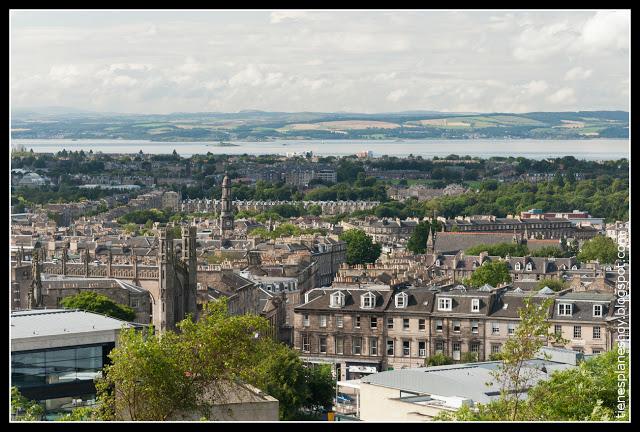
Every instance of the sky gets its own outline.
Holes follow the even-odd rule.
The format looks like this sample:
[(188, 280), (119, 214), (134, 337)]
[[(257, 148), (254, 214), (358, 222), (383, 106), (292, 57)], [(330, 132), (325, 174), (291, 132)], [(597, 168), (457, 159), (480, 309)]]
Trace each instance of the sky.
[(192, 11), (42, 11), (12, 10), (10, 16), (10, 93), (12, 109), (57, 106), (93, 111), (130, 113), (233, 112), (244, 110), (378, 113), (417, 110), (456, 112), (512, 112), (602, 110), (630, 110), (630, 10), (554, 11), (332, 11), (328, 10)]

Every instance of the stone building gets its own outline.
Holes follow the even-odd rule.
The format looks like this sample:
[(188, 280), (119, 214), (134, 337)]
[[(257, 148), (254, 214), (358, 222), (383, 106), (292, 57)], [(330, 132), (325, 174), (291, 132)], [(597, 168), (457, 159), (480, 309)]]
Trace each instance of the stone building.
[[(130, 263), (114, 264), (110, 253), (106, 265), (97, 260), (92, 260), (89, 249), (84, 249), (81, 256), (81, 262), (69, 262), (68, 257), (68, 248), (65, 247), (59, 259), (48, 261), (38, 260), (32, 265), (43, 275), (58, 275), (88, 279), (117, 279), (130, 285), (141, 288), (149, 293), (151, 309), (151, 322), (158, 330), (174, 329), (177, 322), (185, 318), (189, 313), (196, 314), (196, 282), (197, 278), (196, 247), (195, 241), (196, 235), (195, 227), (182, 227), (182, 239), (173, 239), (170, 231), (156, 227), (158, 245), (153, 257), (143, 257), (133, 254), (128, 257)], [(33, 283), (43, 280), (32, 271)], [(139, 264), (141, 259), (147, 260), (146, 264)], [(31, 288), (31, 295), (36, 298), (33, 288)]]

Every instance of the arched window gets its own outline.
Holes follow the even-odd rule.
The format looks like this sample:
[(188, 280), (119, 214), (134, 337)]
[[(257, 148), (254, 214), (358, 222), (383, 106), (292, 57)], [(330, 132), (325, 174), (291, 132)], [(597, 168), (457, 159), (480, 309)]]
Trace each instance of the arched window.
[(345, 301), (345, 295), (341, 291), (337, 291), (337, 292), (331, 294), (330, 299), (330, 307), (337, 308), (344, 307)]
[(361, 296), (361, 308), (366, 309), (370, 309), (374, 307), (375, 305), (376, 296), (372, 293), (371, 292), (367, 292)]
[(520, 271), (521, 270), (521, 266), (520, 262), (516, 262), (514, 268), (516, 271)]
[(526, 271), (532, 271), (532, 263), (530, 262), (528, 263), (527, 263), (526, 267)]

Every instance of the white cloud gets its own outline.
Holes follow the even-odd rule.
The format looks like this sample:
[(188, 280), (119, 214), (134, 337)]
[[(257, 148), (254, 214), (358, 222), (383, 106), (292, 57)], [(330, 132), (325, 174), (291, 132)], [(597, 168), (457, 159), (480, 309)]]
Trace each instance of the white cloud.
[(523, 86), (524, 93), (529, 96), (536, 96), (544, 93), (549, 87), (548, 83), (543, 80), (533, 80)]
[(515, 40), (515, 46), (513, 54), (517, 60), (529, 62), (537, 62), (549, 57), (565, 49), (572, 43), (576, 36), (575, 32), (571, 29), (567, 20), (539, 26), (527, 26)]
[(564, 105), (576, 103), (575, 92), (572, 88), (567, 87), (563, 87), (547, 97), (546, 99), (553, 104), (560, 105)]
[(579, 66), (571, 69), (566, 72), (564, 79), (570, 81), (581, 80), (589, 78), (592, 74), (592, 69), (585, 69)]
[(583, 25), (580, 41), (585, 48), (591, 52), (603, 49), (629, 50), (630, 28), (630, 11), (599, 11)]
[(272, 24), (276, 24), (288, 21), (297, 21), (305, 19), (309, 19), (311, 16), (308, 12), (302, 11), (287, 10), (285, 11), (276, 11), (271, 13), (270, 17), (270, 21)]
[(392, 102), (397, 102), (406, 96), (408, 92), (406, 89), (398, 89), (391, 92), (387, 95), (387, 100), (391, 101)]

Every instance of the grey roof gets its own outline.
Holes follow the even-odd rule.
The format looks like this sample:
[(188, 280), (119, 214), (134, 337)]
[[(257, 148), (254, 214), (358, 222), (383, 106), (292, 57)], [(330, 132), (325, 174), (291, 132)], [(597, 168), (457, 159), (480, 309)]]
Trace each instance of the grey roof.
[(89, 333), (110, 330), (120, 330), (123, 326), (128, 327), (133, 325), (121, 320), (90, 312), (71, 309), (46, 309), (42, 310), (36, 310), (16, 311), (11, 313), (11, 340), (26, 339), (32, 337), (53, 336), (84, 333)]
[[(499, 396), (499, 390), (495, 386), (488, 386), (484, 383), (494, 382), (495, 378), (490, 373), (502, 363), (498, 361), (474, 363), (387, 371), (367, 376), (360, 380), (365, 383), (417, 393), (451, 397), (457, 396), (471, 399), (475, 402), (486, 403)], [(526, 368), (530, 369), (535, 374), (534, 383), (542, 379), (546, 379), (553, 371), (568, 369), (572, 365), (539, 359), (534, 359), (526, 362)], [(540, 371), (543, 366), (547, 369), (547, 373)]]

